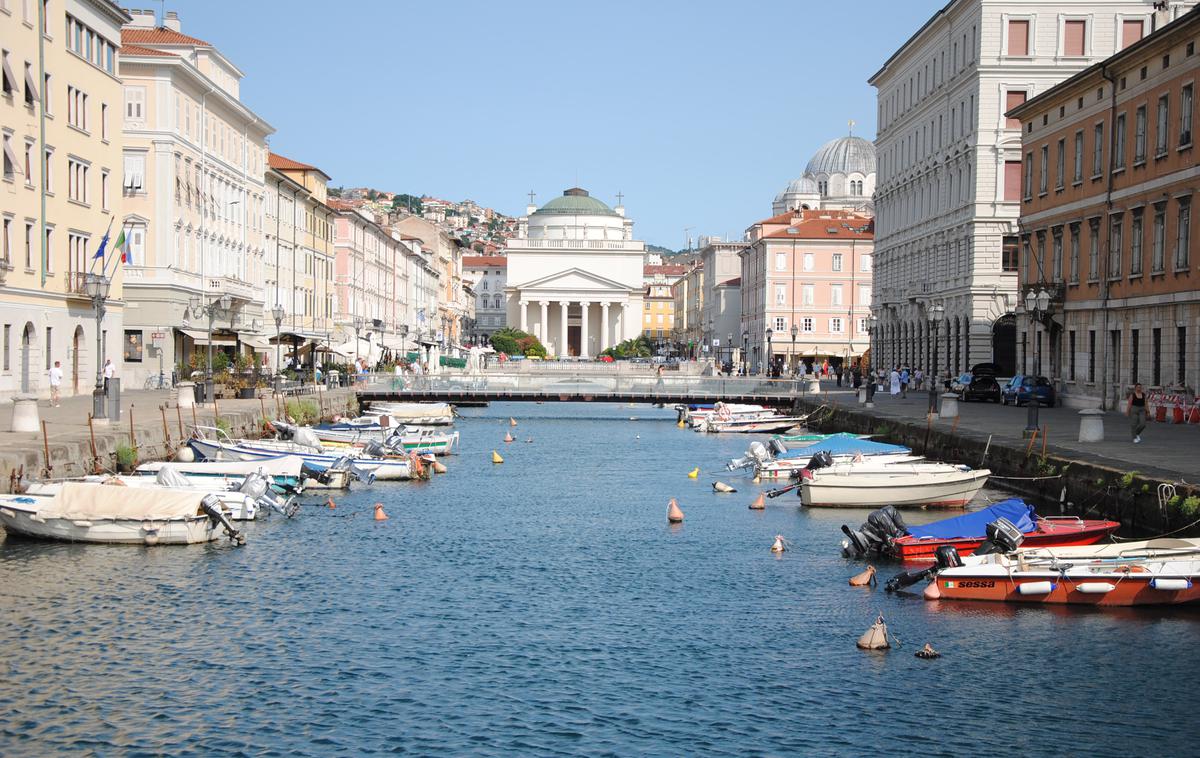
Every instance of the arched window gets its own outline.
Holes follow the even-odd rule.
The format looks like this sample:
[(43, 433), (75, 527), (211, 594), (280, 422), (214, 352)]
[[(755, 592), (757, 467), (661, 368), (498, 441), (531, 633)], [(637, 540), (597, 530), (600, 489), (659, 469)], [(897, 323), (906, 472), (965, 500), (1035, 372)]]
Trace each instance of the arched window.
[(486, 292), (488, 289), (488, 281), (486, 278), (482, 280), (481, 286), (481, 290)]
[(828, 187), (828, 183), (822, 180), (818, 182), (818, 190), (820, 195), (823, 196), (827, 195)]

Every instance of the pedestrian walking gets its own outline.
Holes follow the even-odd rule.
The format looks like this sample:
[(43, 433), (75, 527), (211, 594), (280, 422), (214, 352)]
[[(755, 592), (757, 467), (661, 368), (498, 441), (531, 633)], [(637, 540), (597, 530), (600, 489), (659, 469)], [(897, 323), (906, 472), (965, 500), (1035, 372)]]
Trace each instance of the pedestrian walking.
[(900, 387), (900, 393), (902, 398), (906, 398), (908, 386), (911, 376), (909, 369), (906, 367), (901, 370), (899, 375)]
[(836, 380), (836, 387), (842, 387), (843, 373), (842, 367), (839, 363), (834, 369)]
[(898, 368), (894, 368), (890, 373), (889, 377), (890, 393), (893, 397), (902, 393), (901, 375)]
[(115, 368), (112, 363), (111, 359), (107, 359), (103, 369), (103, 375), (104, 383), (103, 388), (106, 395), (108, 394), (110, 380), (115, 376)]
[(1141, 384), (1137, 382), (1129, 396), (1126, 413), (1130, 417), (1132, 440), (1133, 444), (1141, 444), (1141, 435), (1147, 425), (1146, 395)]
[(60, 361), (55, 361), (53, 367), (49, 369), (48, 376), (49, 374), (50, 396), (52, 407), (60, 407), (60, 394), (63, 375)]

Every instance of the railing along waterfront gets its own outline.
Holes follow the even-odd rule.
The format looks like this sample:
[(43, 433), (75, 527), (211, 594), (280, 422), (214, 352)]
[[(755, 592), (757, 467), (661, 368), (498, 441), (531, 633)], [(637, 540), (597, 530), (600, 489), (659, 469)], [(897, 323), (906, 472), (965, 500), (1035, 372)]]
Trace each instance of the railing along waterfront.
[(669, 373), (664, 376), (555, 371), (549, 375), (489, 372), (483, 373), (463, 373), (417, 376), (408, 375), (374, 374), (359, 383), (359, 394), (380, 399), (385, 396), (427, 399), (440, 396), (449, 399), (457, 398), (502, 399), (615, 400), (619, 401), (640, 400), (648, 402), (693, 400), (706, 402), (744, 399), (791, 400), (803, 392), (804, 382), (800, 380), (752, 377), (690, 376)]

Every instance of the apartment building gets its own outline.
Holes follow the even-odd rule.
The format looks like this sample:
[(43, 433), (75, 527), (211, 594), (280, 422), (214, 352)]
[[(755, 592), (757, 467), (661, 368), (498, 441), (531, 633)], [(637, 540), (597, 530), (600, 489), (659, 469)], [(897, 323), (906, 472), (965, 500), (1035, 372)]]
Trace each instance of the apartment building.
[(336, 284), (337, 320), (342, 332), (352, 339), (356, 334), (372, 346), (372, 350), (399, 349), (401, 332), (408, 333), (403, 328), (411, 295), (404, 286), (405, 278), (400, 276), (406, 265), (406, 249), (399, 236), (391, 228), (380, 225), (369, 211), (338, 206), (335, 228), (336, 262), (334, 280)]
[[(0, 398), (9, 399), (16, 393), (49, 394), (47, 372), (56, 360), (63, 364), (63, 394), (90, 393), (105, 357), (120, 365), (125, 308), (124, 273), (118, 255), (111, 254), (126, 211), (120, 187), (122, 173), (121, 84), (118, 75), (120, 28), (130, 17), (109, 0), (55, 0), (48, 2), (0, 0), (0, 134), (3, 144), (3, 172), (0, 176), (0, 292)], [(104, 273), (111, 282), (97, 350), (97, 320), (85, 286), (88, 273)], [(106, 231), (111, 232), (109, 255), (98, 261), (94, 257)], [(142, 360), (141, 345), (124, 353), (131, 360)]]
[(727, 241), (714, 237), (701, 237), (699, 241), (700, 249), (698, 255), (705, 274), (702, 285), (704, 289), (699, 317), (703, 326), (704, 338), (715, 357), (730, 358), (730, 349), (741, 344), (741, 334), (743, 327), (740, 287), (742, 263), (741, 255), (750, 245), (745, 241)]
[(644, 306), (642, 334), (654, 343), (664, 343), (670, 340), (674, 322), (674, 297), (671, 285), (686, 272), (686, 267), (676, 264), (648, 264), (643, 265)]
[(742, 330), (745, 334), (746, 356), (751, 372), (770, 368), (782, 373), (793, 373), (802, 360), (810, 366), (828, 360), (833, 365), (852, 365), (870, 347), (867, 323), (871, 305), (873, 254), (873, 221), (869, 216), (846, 210), (800, 210), (765, 219), (747, 230), (748, 246), (739, 253), (741, 264), (741, 294)]
[(487, 338), (496, 331), (506, 326), (505, 288), (507, 283), (507, 258), (500, 255), (475, 255), (463, 257), (462, 263), (464, 280), (471, 284), (475, 295), (475, 322), (474, 333), (483, 338)]
[(1200, 245), (1190, 223), (1200, 174), (1195, 144), (1197, 113), (1195, 88), (1200, 68), (1200, 8), (1010, 111), (1008, 117), (1021, 124), (1023, 161), (1020, 226), (1018, 360), (1021, 371), (1045, 375), (1061, 382), (1064, 397), (1070, 405), (1115, 408), (1136, 381), (1153, 388), (1186, 388), (1190, 394), (1200, 383)]
[(183, 374), (203, 364), (209, 345), (230, 355), (267, 350), (267, 341), (274, 331), (265, 302), (266, 253), (265, 214), (267, 155), (266, 138), (275, 130), (240, 100), (241, 70), (208, 42), (183, 34), (178, 16), (169, 12), (159, 27), (152, 11), (132, 11), (130, 21), (120, 32), (119, 70), (124, 94), (112, 117), (123, 159), (112, 192), (123, 200), (123, 214), (118, 225), (125, 232), (130, 260), (126, 267), (125, 380), (138, 385), (148, 376), (178, 368)]
[[(952, 0), (930, 18), (868, 81), (878, 90), (877, 183), (875, 198), (878, 249), (873, 307), (878, 320), (877, 363), (932, 367), (934, 350), (939, 350), (940, 365), (959, 372), (978, 362), (995, 361), (1008, 373), (1017, 369), (1016, 315), (1022, 161), (1020, 124), (1004, 113), (1128, 45), (1185, 11), (1192, 2), (1137, 0)], [(930, 318), (932, 305), (943, 305), (945, 320), (936, 327)]]

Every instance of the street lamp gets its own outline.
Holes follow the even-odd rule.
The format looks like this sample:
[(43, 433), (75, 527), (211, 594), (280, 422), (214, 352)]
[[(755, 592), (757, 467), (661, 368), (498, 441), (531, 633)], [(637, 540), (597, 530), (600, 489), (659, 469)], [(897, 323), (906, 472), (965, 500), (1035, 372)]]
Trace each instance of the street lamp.
[(940, 325), (944, 315), (944, 306), (939, 303), (929, 307), (929, 315), (933, 330), (933, 359), (932, 372), (930, 376), (929, 401), (929, 414), (937, 413), (938, 409), (937, 401), (938, 395), (938, 368), (937, 364), (938, 354), (937, 344), (940, 331)]
[(749, 334), (748, 329), (744, 329), (742, 333), (743, 348), (742, 357), (742, 375), (744, 376), (748, 375), (747, 365), (748, 357), (747, 359)]
[(773, 359), (771, 343), (774, 330), (769, 327), (766, 330), (767, 351), (766, 358), (767, 375), (770, 377), (772, 373), (772, 363)]
[(85, 291), (92, 302), (96, 318), (96, 383), (93, 393), (93, 418), (100, 419), (108, 418), (105, 408), (105, 389), (103, 383), (102, 324), (106, 309), (105, 305), (111, 284), (111, 280), (102, 274), (88, 273), (85, 279)]
[(799, 331), (798, 327), (794, 322), (790, 329), (791, 340), (792, 344), (791, 351), (791, 359), (794, 363), (796, 361), (795, 352), (795, 344)]
[(355, 367), (357, 373), (357, 370), (360, 358), (359, 353), (359, 335), (364, 323), (363, 317), (355, 316), (352, 321), (356, 339), (355, 342)]
[[(282, 305), (277, 303), (272, 310), (272, 315), (274, 319), (277, 333), (276, 340), (277, 344), (276, 355), (275, 373), (277, 378), (281, 373), (281, 323), (285, 316), (285, 311)], [(278, 379), (276, 382), (276, 388), (278, 391)]]
[(398, 327), (398, 331), (400, 336), (400, 351), (402, 355), (405, 355), (404, 345), (405, 339), (408, 333), (409, 329), (408, 324), (403, 324)]

